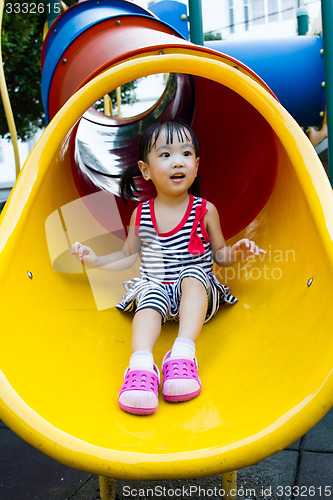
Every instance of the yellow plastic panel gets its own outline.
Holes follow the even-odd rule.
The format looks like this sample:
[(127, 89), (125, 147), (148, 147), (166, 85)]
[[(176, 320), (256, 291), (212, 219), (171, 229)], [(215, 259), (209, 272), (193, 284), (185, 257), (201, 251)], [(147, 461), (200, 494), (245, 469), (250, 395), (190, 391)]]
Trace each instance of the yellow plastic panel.
[[(0, 361), (0, 416), (15, 432), (45, 453), (68, 465), (106, 476), (142, 479), (203, 476), (240, 468), (256, 462), (284, 448), (311, 428), (331, 408), (333, 397), (333, 341), (330, 312), (333, 295), (332, 257), (333, 215), (332, 191), (322, 167), (310, 143), (296, 123), (271, 95), (249, 77), (218, 61), (191, 54), (161, 54), (128, 61), (102, 73), (70, 99), (50, 124), (28, 160), (2, 216), (0, 231), (0, 260), (2, 320)], [(79, 272), (60, 272), (52, 267), (44, 224), (52, 214), (79, 198), (70, 170), (69, 134), (75, 123), (89, 106), (112, 88), (139, 77), (159, 72), (182, 72), (209, 78), (229, 87), (249, 101), (267, 120), (276, 134), (279, 160), (277, 181), (273, 193), (261, 213), (237, 238), (244, 235), (252, 238), (268, 251), (266, 258), (215, 272), (222, 281), (226, 280), (240, 300), (236, 306), (222, 309), (214, 319), (205, 325), (196, 347), (203, 387), (199, 397), (185, 404), (169, 404), (160, 399), (159, 409), (154, 415), (144, 418), (126, 414), (118, 408), (117, 396), (130, 353), (131, 315), (122, 313), (113, 307), (98, 311), (87, 275)], [(160, 365), (176, 334), (176, 324), (166, 324), (156, 349), (156, 362)], [(60, 253), (64, 248), (65, 237), (71, 239), (65, 220), (57, 229), (64, 232), (59, 240)]]

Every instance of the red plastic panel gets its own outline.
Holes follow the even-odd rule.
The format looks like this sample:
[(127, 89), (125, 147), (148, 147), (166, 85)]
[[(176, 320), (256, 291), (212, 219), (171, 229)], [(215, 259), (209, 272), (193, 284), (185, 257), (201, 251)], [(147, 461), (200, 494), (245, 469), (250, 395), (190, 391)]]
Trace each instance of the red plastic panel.
[[(277, 153), (274, 133), (269, 125), (254, 107), (232, 90), (211, 80), (194, 76), (195, 98), (195, 109), (192, 127), (198, 138), (200, 150), (199, 176), (201, 181), (202, 195), (217, 206), (220, 216), (224, 236), (228, 238), (236, 234), (254, 220), (266, 203), (273, 189), (277, 173)], [(81, 171), (76, 171), (75, 178), (82, 196), (98, 190), (91, 181), (83, 176)], [(137, 203), (131, 202), (125, 204), (118, 198), (118, 205), (125, 228), (129, 223), (130, 214)], [(146, 187), (142, 199), (147, 199), (153, 195)], [(101, 215), (95, 214), (106, 227), (108, 223)], [(131, 149), (134, 155), (130, 163), (133, 163), (135, 155), (135, 144), (131, 142)], [(122, 158), (121, 167), (126, 168), (126, 158)], [(167, 110), (160, 119), (169, 118)]]
[(146, 50), (158, 50), (164, 46), (184, 46), (189, 47), (191, 43), (176, 37), (173, 30), (157, 20), (136, 16), (126, 16), (117, 21), (121, 24), (116, 24), (117, 20), (112, 18), (97, 24), (87, 30), (75, 40), (65, 52), (62, 59), (57, 66), (52, 81), (49, 98), (49, 113), (51, 119), (65, 102), (81, 87), (95, 76), (112, 64), (126, 59)]
[(202, 186), (202, 195), (217, 206), (221, 219), (221, 224), (224, 235), (227, 239), (237, 233), (251, 222), (258, 214), (265, 205), (274, 187), (277, 171), (277, 154), (274, 134), (270, 126), (253, 106), (232, 90), (211, 80), (194, 77), (196, 93), (196, 103), (194, 119), (192, 126), (198, 138), (200, 149), (200, 157), (199, 174)]

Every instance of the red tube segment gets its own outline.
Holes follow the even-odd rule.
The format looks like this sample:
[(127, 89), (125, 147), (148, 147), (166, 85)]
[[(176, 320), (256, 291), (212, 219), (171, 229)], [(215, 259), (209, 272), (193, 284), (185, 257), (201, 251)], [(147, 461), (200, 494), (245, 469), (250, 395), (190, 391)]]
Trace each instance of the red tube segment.
[[(225, 237), (229, 238), (247, 226), (263, 208), (273, 189), (277, 171), (277, 158), (274, 135), (271, 128), (256, 109), (236, 93), (214, 81), (214, 75), (209, 79), (184, 75), (176, 80), (177, 89), (168, 105), (161, 108), (161, 112), (156, 114), (156, 106), (143, 115), (129, 120), (115, 120), (103, 118), (103, 125), (89, 113), (88, 125), (91, 132), (85, 131), (83, 139), (78, 127), (74, 165), (74, 175), (79, 191), (83, 196), (102, 188), (118, 194), (117, 184), (122, 171), (129, 165), (136, 162), (136, 143), (139, 132), (155, 119), (184, 118), (191, 122), (200, 144), (200, 177), (202, 185), (202, 194), (216, 205), (221, 215), (221, 222)], [(173, 29), (156, 19), (142, 16), (129, 15), (117, 18), (113, 17), (94, 24), (78, 36), (65, 51), (54, 72), (49, 95), (49, 113), (51, 118), (77, 90), (110, 66), (153, 52), (170, 51), (197, 54), (199, 65), (201, 57), (211, 57), (233, 66), (265, 86), (261, 80), (248, 69), (230, 57), (210, 49), (195, 45), (179, 37)], [(123, 204), (118, 197), (118, 204), (124, 225), (128, 225), (133, 204)], [(141, 200), (151, 196), (152, 192), (146, 189), (141, 195)]]

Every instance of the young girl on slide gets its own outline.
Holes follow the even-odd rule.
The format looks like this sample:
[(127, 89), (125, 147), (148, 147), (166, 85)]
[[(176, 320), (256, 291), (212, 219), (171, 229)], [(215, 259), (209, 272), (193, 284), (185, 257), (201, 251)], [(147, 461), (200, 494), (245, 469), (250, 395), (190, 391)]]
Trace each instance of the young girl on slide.
[[(230, 294), (229, 288), (220, 284), (212, 272), (213, 261), (222, 266), (233, 264), (239, 259), (265, 252), (252, 241), (243, 238), (232, 246), (227, 246), (221, 230), (218, 212), (213, 204), (188, 192), (195, 187), (199, 163), (197, 141), (192, 130), (183, 122), (157, 122), (144, 132), (139, 141), (139, 168), (144, 179), (153, 183), (157, 193), (155, 198), (138, 205), (131, 217), (129, 232), (122, 251), (103, 256), (96, 256), (92, 249), (77, 242), (72, 246), (72, 251), (86, 266), (114, 270), (130, 268), (141, 253), (140, 276), (124, 283), (126, 293), (117, 307), (124, 311), (136, 309), (132, 325), (132, 354), (119, 395), (119, 404), (122, 409), (132, 414), (150, 414), (156, 411), (158, 404), (159, 370), (153, 359), (153, 349), (160, 334), (162, 324), (169, 319), (177, 319), (179, 323), (178, 335), (171, 350), (165, 355), (162, 365), (163, 380), (162, 393), (165, 400), (173, 402), (190, 400), (200, 394), (201, 386), (195, 354), (195, 343), (203, 326), (217, 311), (221, 303), (233, 303), (238, 300)], [(122, 197), (134, 197), (133, 166), (122, 176)]]

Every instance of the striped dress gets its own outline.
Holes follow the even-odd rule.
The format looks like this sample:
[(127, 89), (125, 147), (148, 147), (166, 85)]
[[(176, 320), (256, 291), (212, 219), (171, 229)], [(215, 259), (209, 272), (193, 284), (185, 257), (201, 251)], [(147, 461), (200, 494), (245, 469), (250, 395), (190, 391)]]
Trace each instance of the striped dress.
[(162, 314), (163, 322), (168, 319), (178, 319), (179, 307), (181, 292), (181, 280), (187, 276), (196, 277), (206, 288), (208, 300), (208, 308), (205, 322), (209, 320), (217, 311), (221, 303), (234, 304), (238, 300), (230, 294), (230, 289), (219, 283), (212, 271), (213, 260), (209, 236), (205, 228), (204, 217), (207, 212), (205, 199), (189, 195), (189, 203), (183, 218), (175, 228), (168, 232), (163, 233), (159, 232), (155, 215), (154, 204), (154, 198), (138, 205), (135, 230), (137, 236), (141, 241), (141, 253), (140, 278), (134, 278), (124, 283), (124, 287), (127, 292), (117, 307), (122, 310), (138, 310), (149, 307), (159, 310)]

